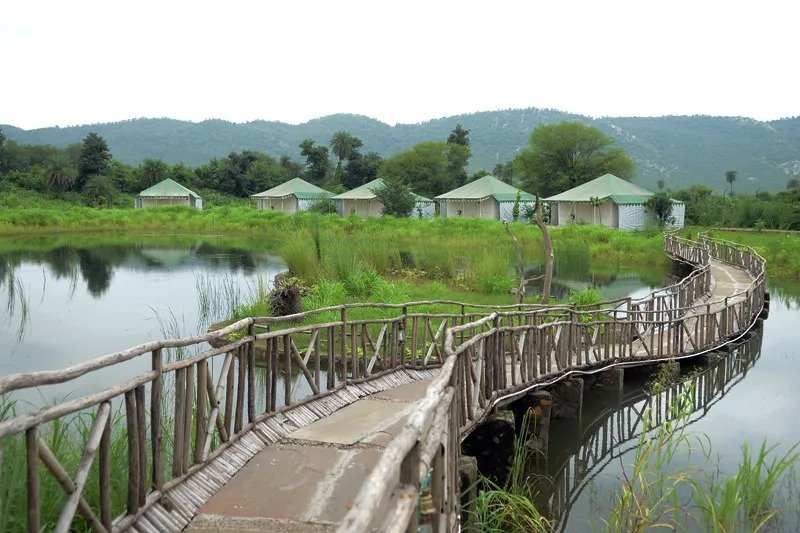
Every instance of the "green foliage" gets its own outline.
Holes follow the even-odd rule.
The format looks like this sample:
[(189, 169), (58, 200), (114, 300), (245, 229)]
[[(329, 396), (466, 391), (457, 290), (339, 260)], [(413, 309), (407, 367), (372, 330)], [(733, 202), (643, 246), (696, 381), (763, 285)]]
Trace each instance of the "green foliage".
[(166, 179), (169, 168), (163, 161), (156, 159), (148, 158), (141, 163), (137, 169), (140, 184), (143, 189), (148, 188)]
[(364, 143), (358, 138), (345, 131), (338, 131), (333, 134), (330, 143), (330, 147), (333, 154), (337, 156), (339, 161), (340, 166), (343, 159), (351, 159), (354, 155), (358, 153), (358, 150)]
[(606, 300), (600, 292), (594, 288), (585, 288), (578, 290), (570, 290), (569, 294), (565, 302), (577, 306), (585, 306), (597, 304)]
[(650, 196), (646, 201), (644, 205), (647, 210), (661, 228), (673, 221), (672, 212), (673, 204), (669, 193), (661, 191)]
[(319, 185), (323, 184), (326, 180), (329, 170), (330, 163), (328, 157), (328, 148), (324, 146), (315, 144), (314, 140), (309, 138), (304, 140), (300, 143), (300, 154), (306, 158), (305, 179), (310, 182)]
[(373, 190), (374, 194), (380, 199), (383, 204), (383, 214), (395, 217), (409, 217), (413, 210), (416, 202), (416, 198), (407, 185), (401, 180), (393, 177), (383, 179), (383, 185)]
[(415, 192), (427, 197), (433, 197), (453, 189), (456, 182), (453, 172), (453, 165), (459, 160), (467, 160), (469, 147), (434, 141), (419, 143), (410, 149), (396, 153), (386, 159), (380, 167), (379, 175), (383, 180), (398, 181), (404, 182)]
[(90, 176), (104, 174), (107, 172), (111, 159), (111, 154), (105, 140), (95, 132), (90, 132), (83, 140), (78, 163), (78, 181), (76, 185), (81, 188), (86, 183)]
[(383, 158), (375, 152), (369, 152), (362, 155), (356, 151), (348, 160), (344, 170), (344, 174), (342, 178), (342, 185), (348, 189), (352, 189), (374, 180), (378, 177), (379, 170), (383, 162)]
[(531, 134), (528, 147), (522, 150), (515, 159), (515, 168), (521, 175), (527, 188), (546, 197), (559, 193), (608, 173), (614, 174), (621, 178), (629, 180), (634, 176), (635, 163), (621, 148), (612, 146), (614, 139), (597, 128), (578, 122), (563, 122), (553, 125), (540, 125)]
[(44, 175), (46, 184), (51, 190), (63, 192), (72, 188), (77, 179), (77, 171), (69, 162), (66, 158), (60, 157), (53, 160), (47, 167)]
[(329, 198), (322, 198), (324, 199), (319, 199), (312, 202), (311, 203), (308, 209), (309, 212), (323, 214), (337, 214), (337, 209), (335, 201)]
[(109, 176), (101, 175), (95, 175), (89, 177), (82, 189), (82, 193), (86, 196), (90, 204), (95, 207), (109, 207), (114, 203), (119, 194), (112, 180)]
[(518, 190), (515, 199), (512, 209), (512, 219), (515, 223), (519, 220), (520, 214), (520, 209), (521, 191)]
[(736, 180), (738, 175), (738, 171), (734, 170), (729, 170), (725, 172), (725, 179), (730, 186), (730, 196), (733, 197), (734, 195), (733, 188), (733, 184)]

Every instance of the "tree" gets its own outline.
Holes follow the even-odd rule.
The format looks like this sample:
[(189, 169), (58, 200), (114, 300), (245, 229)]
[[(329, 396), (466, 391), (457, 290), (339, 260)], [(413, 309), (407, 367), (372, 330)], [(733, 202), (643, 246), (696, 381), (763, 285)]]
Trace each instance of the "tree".
[(663, 227), (667, 224), (674, 220), (672, 216), (672, 201), (669, 194), (665, 192), (659, 192), (650, 196), (645, 203), (645, 207), (657, 222), (659, 227)]
[(511, 184), (513, 176), (513, 172), (514, 168), (513, 162), (506, 163), (499, 163), (495, 164), (493, 168), (492, 175), (497, 178), (506, 183)]
[(787, 183), (787, 190), (793, 190), (800, 189), (800, 179), (795, 178), (791, 178)]
[(470, 143), (468, 136), (471, 130), (464, 129), (461, 124), (457, 124), (456, 128), (452, 130), (446, 142), (452, 144), (457, 144), (469, 147)]
[(734, 195), (733, 188), (733, 184), (736, 180), (738, 173), (736, 170), (730, 170), (725, 172), (725, 177), (726, 181), (730, 184), (730, 196), (733, 197)]
[(1, 127), (0, 130), (0, 175), (6, 171), (5, 150), (6, 142), (7, 138), (3, 132)]
[(362, 155), (357, 153), (349, 159), (345, 167), (342, 179), (342, 184), (348, 189), (354, 188), (369, 182), (377, 178), (379, 170), (384, 160), (378, 153), (372, 151)]
[(92, 132), (87, 135), (83, 141), (80, 153), (78, 167), (78, 186), (82, 188), (90, 176), (104, 174), (107, 172), (111, 159), (111, 155), (106, 141), (96, 133)]
[(283, 170), (285, 175), (287, 179), (302, 178), (303, 172), (303, 165), (295, 161), (288, 155), (284, 153), (279, 159), (279, 164)]
[(339, 131), (334, 133), (330, 142), (331, 151), (337, 156), (339, 165), (341, 166), (343, 160), (352, 158), (358, 150), (364, 143), (358, 138), (345, 131)]
[(636, 163), (620, 148), (613, 146), (613, 138), (594, 127), (577, 122), (566, 122), (554, 124), (542, 124), (532, 132), (529, 142), (529, 146), (521, 151), (514, 160), (514, 168), (520, 173), (527, 188), (545, 196), (553, 195), (581, 184), (607, 173), (611, 173), (623, 179), (629, 180), (633, 178)]
[(428, 141), (416, 145), (410, 149), (395, 153), (384, 161), (379, 170), (378, 174), (384, 181), (393, 179), (400, 180), (407, 185), (415, 192), (424, 196), (431, 197), (439, 195), (452, 189), (455, 184), (455, 180), (449, 170), (448, 150), (453, 147), (464, 149), (462, 145), (454, 145), (436, 141)]
[(320, 145), (316, 145), (312, 139), (305, 139), (300, 143), (301, 155), (306, 158), (306, 165), (305, 174), (308, 181), (315, 184), (319, 185), (323, 184), (328, 173), (329, 166), (328, 151), (327, 147)]
[(116, 199), (118, 192), (111, 177), (104, 175), (93, 175), (88, 178), (82, 189), (83, 194), (86, 196), (92, 206), (97, 207), (107, 207)]
[(49, 189), (62, 192), (71, 189), (75, 183), (77, 178), (77, 170), (71, 166), (68, 160), (64, 157), (54, 159), (46, 168), (44, 175), (45, 183)]
[(416, 198), (409, 188), (401, 179), (395, 178), (384, 178), (382, 186), (373, 190), (374, 194), (380, 199), (383, 204), (383, 214), (395, 217), (410, 217), (416, 203)]
[(657, 186), (660, 192), (661, 191), (664, 189), (665, 184), (664, 180), (658, 180), (657, 185)]
[(458, 123), (456, 128), (451, 132), (446, 141), (447, 147), (446, 155), (448, 162), (448, 172), (451, 176), (456, 186), (460, 186), (466, 183), (468, 175), (466, 171), (467, 163), (471, 155), (470, 143), (468, 136), (470, 131), (465, 129)]
[(148, 158), (142, 162), (137, 170), (140, 184), (143, 188), (147, 188), (160, 182), (167, 178), (168, 168), (167, 164), (159, 159), (154, 159)]
[(512, 209), (512, 218), (514, 222), (518, 222), (520, 215), (520, 209), (521, 191), (518, 189)]

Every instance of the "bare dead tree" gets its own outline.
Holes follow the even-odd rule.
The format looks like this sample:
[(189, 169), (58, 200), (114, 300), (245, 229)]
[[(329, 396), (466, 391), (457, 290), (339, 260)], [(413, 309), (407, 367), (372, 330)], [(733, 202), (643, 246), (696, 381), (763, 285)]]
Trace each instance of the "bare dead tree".
[(541, 301), (542, 304), (547, 304), (550, 298), (550, 294), (553, 274), (554, 256), (552, 242), (547, 226), (544, 221), (542, 213), (542, 206), (540, 197), (537, 193), (535, 205), (535, 222), (542, 234), (545, 254), (545, 270)]
[(504, 228), (506, 232), (512, 240), (515, 246), (517, 265), (517, 272), (519, 280), (519, 285), (517, 289), (512, 289), (515, 295), (516, 304), (522, 304), (525, 296), (527, 284), (532, 281), (543, 278), (540, 276), (533, 278), (525, 278), (524, 273), (524, 269), (522, 247), (521, 243), (511, 231), (508, 222), (504, 222)]

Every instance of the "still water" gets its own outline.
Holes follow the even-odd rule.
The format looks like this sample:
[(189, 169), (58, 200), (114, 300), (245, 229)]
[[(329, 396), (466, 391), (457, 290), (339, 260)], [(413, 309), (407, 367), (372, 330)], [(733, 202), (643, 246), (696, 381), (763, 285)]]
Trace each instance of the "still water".
[[(229, 317), (233, 309), (262, 287), (268, 288), (276, 274), (285, 269), (281, 259), (262, 247), (232, 248), (219, 237), (155, 237), (146, 235), (116, 239), (106, 234), (95, 238), (84, 236), (62, 236), (0, 239), (0, 375), (12, 373), (60, 368), (157, 339), (191, 335), (205, 331), (211, 323)], [(95, 373), (69, 385), (52, 387), (22, 399), (33, 404), (50, 403), (71, 395), (98, 390), (148, 368), (149, 360), (145, 357)]]
[[(682, 372), (699, 376), (691, 383), (705, 393), (695, 401), (686, 431), (694, 448), (690, 454), (681, 453), (674, 464), (676, 470), (688, 469), (710, 474), (717, 472), (726, 475), (735, 471), (741, 461), (743, 444), (747, 442), (753, 454), (765, 440), (770, 445), (778, 445), (776, 452), (783, 453), (800, 440), (798, 379), (800, 366), (800, 284), (773, 282), (768, 285), (772, 298), (770, 316), (761, 327), (755, 328), (748, 339), (731, 352), (715, 354), (708, 364), (697, 367), (682, 364)], [(545, 461), (539, 461), (533, 477), (540, 491), (538, 506), (553, 522), (557, 531), (605, 531), (605, 526), (600, 517), (607, 517), (615, 502), (615, 493), (625, 476), (631, 472), (637, 441), (642, 429), (642, 413), (656, 406), (657, 397), (647, 393), (644, 387), (647, 376), (631, 377), (627, 375), (623, 392), (586, 392), (580, 420), (552, 420), (549, 447), (551, 452)], [(800, 531), (800, 500), (795, 477), (779, 489), (777, 506), (790, 511), (769, 531)]]

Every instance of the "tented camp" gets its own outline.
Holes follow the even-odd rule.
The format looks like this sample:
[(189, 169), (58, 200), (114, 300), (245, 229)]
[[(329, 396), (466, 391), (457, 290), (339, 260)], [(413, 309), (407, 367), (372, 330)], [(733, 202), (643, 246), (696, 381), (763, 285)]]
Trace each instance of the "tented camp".
[(525, 192), (490, 175), (487, 175), (454, 190), (436, 197), (440, 206), (440, 215), (444, 217), (475, 217), (496, 219), (507, 221), (513, 221), (513, 207), (517, 199), (517, 194), (520, 194), (520, 218), (524, 213), (526, 207), (533, 207), (536, 199), (532, 194)]
[(282, 211), (289, 214), (306, 210), (317, 201), (334, 197), (333, 193), (320, 188), (299, 178), (294, 178), (268, 190), (251, 196), (256, 200), (257, 209)]
[[(383, 186), (383, 180), (379, 178), (358, 187), (333, 197), (337, 205), (338, 213), (343, 216), (354, 214), (364, 217), (381, 216), (383, 211), (383, 204), (373, 191)], [(428, 218), (435, 216), (435, 205), (433, 201), (420, 195), (414, 194), (416, 201), (411, 217), (421, 217)]]
[(135, 208), (182, 205), (194, 207), (198, 209), (202, 209), (202, 198), (192, 191), (171, 179), (166, 179), (139, 193), (135, 201)]
[[(562, 226), (580, 222), (584, 223), (604, 225), (610, 227), (628, 230), (642, 229), (652, 219), (644, 204), (653, 193), (611, 174), (606, 174), (593, 180), (554, 196), (545, 199), (551, 206), (551, 224)], [(685, 205), (681, 202), (673, 200), (672, 222), (667, 225), (671, 228), (683, 228)]]

